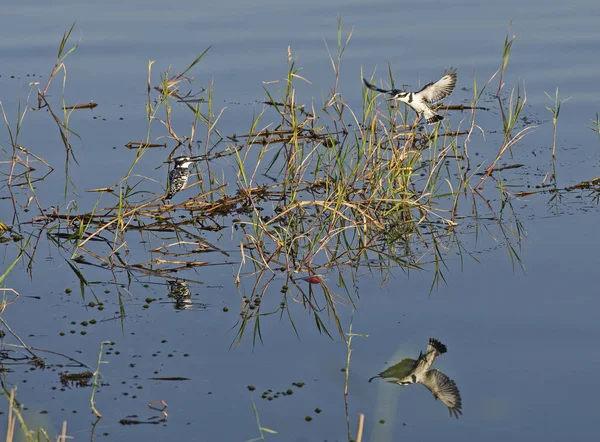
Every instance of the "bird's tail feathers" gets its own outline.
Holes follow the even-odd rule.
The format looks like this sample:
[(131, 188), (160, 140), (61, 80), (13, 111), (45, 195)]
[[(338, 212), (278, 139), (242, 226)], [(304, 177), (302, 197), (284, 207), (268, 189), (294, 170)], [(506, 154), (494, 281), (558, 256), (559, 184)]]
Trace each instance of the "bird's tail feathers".
[(429, 118), (427, 118), (427, 124), (433, 124), (444, 119), (444, 117), (440, 115), (435, 114), (435, 115)]

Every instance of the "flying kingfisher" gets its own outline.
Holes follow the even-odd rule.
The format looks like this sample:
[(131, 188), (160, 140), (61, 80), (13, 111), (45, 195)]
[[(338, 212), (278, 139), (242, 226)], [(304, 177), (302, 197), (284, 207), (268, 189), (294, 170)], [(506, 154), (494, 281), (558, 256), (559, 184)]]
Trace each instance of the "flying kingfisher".
[(172, 160), (175, 164), (168, 176), (167, 193), (164, 200), (171, 200), (175, 194), (182, 190), (186, 186), (190, 173), (189, 167), (195, 162), (203, 159), (203, 157), (178, 156)]
[(369, 382), (378, 377), (395, 379), (388, 382), (404, 386), (416, 383), (419, 383), (428, 388), (436, 399), (440, 399), (448, 408), (450, 416), (459, 417), (462, 413), (462, 403), (459, 391), (454, 381), (437, 369), (430, 369), (436, 358), (447, 351), (446, 346), (434, 338), (430, 338), (428, 344), (427, 350), (425, 354), (421, 352), (417, 360), (406, 358), (400, 362), (382, 372), (378, 375), (371, 378)]
[(405, 103), (417, 112), (419, 120), (424, 115), (428, 124), (433, 124), (439, 121), (443, 120), (443, 116), (436, 113), (431, 107), (431, 105), (443, 99), (451, 94), (455, 87), (457, 79), (456, 70), (450, 67), (436, 83), (432, 82), (426, 85), (417, 92), (408, 92), (404, 90), (395, 89), (389, 90), (381, 89), (370, 83), (363, 77), (363, 81), (366, 87), (377, 92), (386, 93), (390, 95), (387, 101), (396, 100)]

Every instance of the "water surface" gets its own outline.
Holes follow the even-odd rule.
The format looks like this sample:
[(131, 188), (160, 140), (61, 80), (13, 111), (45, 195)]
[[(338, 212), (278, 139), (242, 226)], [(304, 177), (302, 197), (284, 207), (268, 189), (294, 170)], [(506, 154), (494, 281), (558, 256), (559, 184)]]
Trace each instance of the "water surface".
[[(436, 78), (450, 65), (459, 69), (459, 84), (448, 103), (470, 103), (475, 77), (480, 88), (501, 64), (502, 45), (507, 32), (517, 35), (505, 79), (504, 99), (520, 80), (528, 92), (525, 113), (538, 128), (515, 146), (505, 161), (526, 165), (508, 178), (519, 190), (539, 184), (551, 169), (552, 116), (545, 107), (553, 105), (544, 92), (572, 98), (564, 104), (558, 121), (556, 181), (561, 187), (598, 177), (598, 135), (587, 127), (598, 111), (597, 6), (595, 2), (507, 2), (485, 5), (469, 1), (449, 3), (345, 2), (222, 2), (210, 6), (184, 1), (171, 6), (145, 1), (86, 6), (68, 2), (7, 6), (2, 15), (0, 98), (12, 125), (32, 81), (46, 82), (63, 32), (76, 21), (73, 37), (80, 45), (67, 61), (66, 99), (71, 103), (98, 102), (96, 110), (74, 113), (69, 124), (82, 138), (72, 140), (76, 163), (69, 168), (71, 183), (65, 196), (64, 146), (46, 111), (28, 113), (18, 142), (58, 169), (34, 187), (45, 208), (74, 201), (82, 212), (93, 209), (97, 196), (85, 190), (111, 185), (126, 173), (137, 154), (122, 145), (146, 137), (147, 62), (154, 59), (152, 85), (170, 65), (172, 74), (180, 72), (209, 45), (211, 49), (190, 74), (202, 88), (214, 82), (214, 108), (226, 108), (217, 127), (224, 135), (247, 133), (254, 115), (263, 109), (263, 83), (286, 76), (288, 45), (311, 84), (299, 84), (297, 101), (320, 104), (334, 82), (334, 75), (324, 42), (335, 51), (338, 14), (343, 19), (344, 37), (352, 26), (354, 33), (343, 58), (339, 89), (352, 109), (361, 110), (361, 73), (389, 86), (388, 62), (397, 82), (417, 88)], [(512, 260), (494, 223), (462, 229), (464, 246), (474, 257), (452, 251), (446, 257), (445, 281), (431, 289), (433, 270), (392, 270), (385, 285), (379, 271), (342, 269), (357, 308), (340, 299), (338, 308), (344, 329), (370, 336), (354, 338), (350, 369), (349, 410), (353, 430), (361, 412), (367, 417), (363, 440), (504, 440), (508, 437), (532, 440), (591, 440), (596, 431), (592, 414), (596, 398), (589, 384), (600, 361), (590, 350), (598, 339), (595, 257), (599, 242), (594, 192), (574, 191), (550, 203), (550, 195), (534, 195), (512, 200), (524, 230), (523, 240), (513, 239), (524, 268)], [(31, 273), (21, 261), (3, 283), (22, 294), (1, 316), (28, 345), (66, 354), (95, 368), (101, 341), (114, 341), (101, 368), (103, 379), (95, 403), (104, 416), (94, 430), (96, 438), (107, 440), (248, 440), (259, 435), (251, 403), (255, 402), (262, 425), (279, 432), (265, 437), (274, 440), (347, 440), (343, 394), (347, 347), (339, 336), (320, 334), (303, 305), (290, 303), (297, 335), (286, 316), (273, 315), (262, 319), (262, 340), (252, 344), (252, 333), (231, 349), (242, 298), (253, 290), (249, 277), (236, 287), (240, 237), (228, 219), (225, 230), (205, 237), (230, 253), (229, 259), (213, 253), (205, 258), (216, 265), (191, 270), (192, 309), (174, 310), (164, 279), (139, 275), (131, 282), (122, 271), (114, 276), (103, 268), (85, 267), (85, 278), (94, 285), (82, 297), (67, 255), (42, 236)], [(18, 386), (17, 397), (27, 408), (27, 421), (55, 432), (66, 419), (69, 434), (79, 439), (91, 437), (90, 388), (61, 388), (58, 372), (70, 369), (63, 358), (49, 356), (50, 369), (30, 371), (30, 366), (4, 361), (6, 387)], [(401, 387), (366, 381), (388, 365), (423, 351), (430, 336), (440, 339), (450, 349), (434, 365), (454, 379), (462, 395), (464, 416), (455, 421), (423, 386)], [(167, 168), (159, 168), (172, 147), (148, 151), (135, 169), (146, 190), (160, 194)], [(469, 144), (471, 155), (487, 167), (499, 147), (500, 134), (486, 133)], [(146, 403), (161, 399), (168, 403), (168, 420), (158, 425), (120, 425), (119, 420), (136, 415), (140, 421), (154, 415)], [(128, 240), (129, 256), (140, 261), (158, 244), (141, 235)], [(501, 129), (501, 119), (494, 104), (491, 111), (477, 115), (486, 132)], [(0, 220), (12, 225), (13, 206), (4, 187), (0, 192)], [(284, 280), (282, 276), (269, 288), (265, 301), (278, 305)], [(218, 173), (235, 185), (234, 160), (223, 159)], [(10, 141), (5, 127), (1, 128), (2, 161), (10, 160)], [(7, 269), (19, 251), (8, 243), (0, 269)], [(342, 295), (337, 269), (327, 275), (327, 285)], [(268, 390), (294, 392), (269, 401), (260, 395)], [(449, 115), (453, 125), (467, 124), (469, 113)], [(185, 133), (191, 123), (188, 117), (173, 122), (177, 131)], [(117, 289), (123, 290), (126, 316), (121, 320)], [(19, 221), (28, 221), (38, 209), (19, 213)], [(61, 95), (61, 81), (53, 82), (51, 95)], [(19, 198), (27, 199), (28, 189), (13, 189)], [(153, 380), (157, 377), (185, 377), (186, 381)], [(104, 311), (87, 304), (103, 301)], [(6, 418), (0, 415), (0, 431), (6, 427)], [(145, 298), (157, 299), (145, 309)], [(95, 318), (95, 326), (80, 325)], [(3, 342), (16, 343), (9, 334)]]

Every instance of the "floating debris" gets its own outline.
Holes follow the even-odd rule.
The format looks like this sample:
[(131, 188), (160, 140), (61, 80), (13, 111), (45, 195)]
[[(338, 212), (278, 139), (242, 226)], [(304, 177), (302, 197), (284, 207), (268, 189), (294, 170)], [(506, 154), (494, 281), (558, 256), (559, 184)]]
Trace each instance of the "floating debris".
[(167, 145), (166, 144), (148, 143), (132, 142), (128, 142), (125, 146), (126, 148), (131, 149), (139, 149), (152, 148), (165, 147), (166, 149)]
[(90, 385), (89, 383), (94, 374), (90, 371), (86, 371), (79, 373), (69, 373), (63, 372), (59, 373), (60, 381), (63, 387), (69, 387), (73, 386), (78, 387), (89, 387)]
[(90, 103), (73, 105), (71, 106), (63, 107), (63, 109), (68, 110), (87, 109), (92, 109), (98, 106), (98, 104), (92, 101), (88, 102)]

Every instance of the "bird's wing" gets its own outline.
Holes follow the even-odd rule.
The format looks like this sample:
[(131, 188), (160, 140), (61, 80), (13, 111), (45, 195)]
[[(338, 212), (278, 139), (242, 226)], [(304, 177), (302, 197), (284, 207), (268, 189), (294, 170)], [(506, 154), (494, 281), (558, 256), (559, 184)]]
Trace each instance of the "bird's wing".
[(440, 80), (434, 83), (430, 83), (425, 86), (418, 92), (427, 103), (435, 103), (450, 95), (455, 87), (457, 79), (456, 70), (450, 69), (444, 73)]
[(437, 369), (433, 369), (426, 372), (424, 376), (420, 380), (421, 383), (429, 389), (436, 398), (441, 400), (448, 408), (451, 417), (453, 416), (457, 418), (462, 414), (462, 403), (459, 391), (454, 381), (450, 379), (443, 373)]
[(383, 93), (387, 93), (392, 95), (396, 95), (402, 91), (398, 89), (394, 89), (388, 90), (379, 88), (374, 85), (370, 83), (364, 78), (363, 77), (363, 81), (366, 87), (372, 90)]

